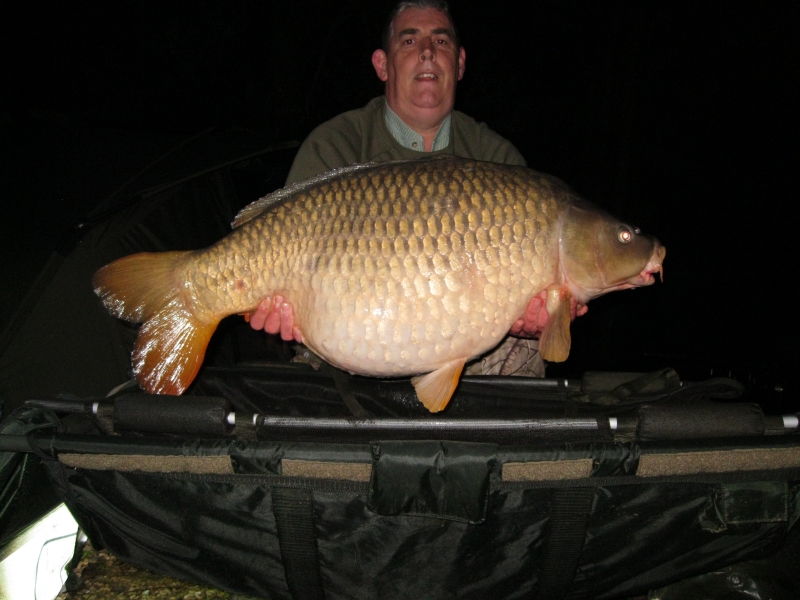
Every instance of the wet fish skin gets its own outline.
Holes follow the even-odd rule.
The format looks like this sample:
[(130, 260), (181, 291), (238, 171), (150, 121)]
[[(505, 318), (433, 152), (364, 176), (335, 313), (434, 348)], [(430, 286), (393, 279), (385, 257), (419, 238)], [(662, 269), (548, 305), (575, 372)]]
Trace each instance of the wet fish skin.
[(324, 358), (345, 369), (369, 375), (400, 375), (433, 370), (454, 356), (475, 356), (491, 348), (506, 334), (531, 297), (555, 276), (553, 226), (547, 215), (555, 216), (559, 204), (547, 184), (536, 191), (525, 178), (530, 173), (474, 163), (462, 169), (435, 162), (419, 165), (399, 164), (335, 179), (244, 224), (220, 244), (196, 256), (186, 275), (200, 304), (216, 315), (229, 313), (234, 302), (237, 312), (251, 309), (267, 294), (280, 294), (291, 301), (307, 344)]
[[(351, 372), (374, 376), (429, 375), (414, 379), (418, 395), (432, 411), (443, 409), (453, 391), (464, 363), (497, 345), (534, 296), (549, 289), (548, 310), (554, 325), (542, 335), (543, 356), (562, 360), (569, 351), (569, 295), (584, 302), (608, 290), (652, 283), (651, 272), (660, 272), (664, 249), (653, 239), (637, 234), (622, 248), (615, 248), (598, 285), (596, 268), (597, 231), (608, 237), (625, 225), (583, 202), (561, 181), (525, 168), (453, 158), (425, 161), (408, 161), (345, 169), (281, 191), (249, 206), (238, 216), (232, 233), (207, 249), (186, 253), (167, 253), (129, 256), (99, 270), (94, 279), (95, 290), (114, 316), (144, 323), (133, 353), (134, 372), (145, 389), (158, 393), (182, 393), (199, 369), (205, 347), (219, 320), (231, 314), (253, 311), (264, 296), (280, 294), (292, 304), (306, 344), (327, 361)], [(571, 262), (576, 278), (565, 272), (563, 262)]]

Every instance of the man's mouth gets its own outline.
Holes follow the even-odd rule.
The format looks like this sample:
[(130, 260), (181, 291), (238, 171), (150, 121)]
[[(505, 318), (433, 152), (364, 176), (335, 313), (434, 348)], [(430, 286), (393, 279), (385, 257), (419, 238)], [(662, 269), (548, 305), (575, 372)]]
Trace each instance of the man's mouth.
[(421, 73), (416, 76), (416, 79), (421, 80), (437, 80), (438, 76), (436, 74), (430, 73)]

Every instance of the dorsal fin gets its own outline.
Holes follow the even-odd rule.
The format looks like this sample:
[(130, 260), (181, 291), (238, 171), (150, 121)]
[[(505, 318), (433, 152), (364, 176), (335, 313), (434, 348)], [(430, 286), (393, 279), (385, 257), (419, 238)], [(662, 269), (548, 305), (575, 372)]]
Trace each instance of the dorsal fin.
[(231, 227), (236, 228), (251, 220), (273, 206), (297, 193), (324, 182), (356, 172), (375, 167), (401, 164), (406, 163), (458, 159), (453, 155), (446, 154), (414, 159), (402, 159), (384, 162), (371, 162), (338, 168), (296, 183), (271, 193), (253, 202), (241, 210), (236, 216)]
[(236, 216), (231, 227), (236, 228), (251, 220), (276, 204), (293, 195), (306, 189), (335, 178), (376, 166), (379, 163), (369, 162), (371, 163), (358, 164), (335, 169), (299, 182), (278, 190), (253, 202), (241, 210)]

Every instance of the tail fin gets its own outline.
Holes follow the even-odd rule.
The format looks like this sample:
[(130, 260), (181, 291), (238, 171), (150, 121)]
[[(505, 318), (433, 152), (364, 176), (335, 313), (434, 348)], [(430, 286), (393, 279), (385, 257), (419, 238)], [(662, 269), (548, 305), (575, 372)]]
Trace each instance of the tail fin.
[(183, 393), (195, 377), (202, 363), (208, 343), (219, 321), (209, 323), (198, 320), (187, 305), (175, 278), (175, 270), (187, 252), (165, 252), (161, 253), (141, 253), (122, 258), (98, 270), (93, 277), (94, 290), (111, 314), (127, 321), (143, 323), (132, 353), (133, 370), (140, 386), (149, 393), (179, 395)]

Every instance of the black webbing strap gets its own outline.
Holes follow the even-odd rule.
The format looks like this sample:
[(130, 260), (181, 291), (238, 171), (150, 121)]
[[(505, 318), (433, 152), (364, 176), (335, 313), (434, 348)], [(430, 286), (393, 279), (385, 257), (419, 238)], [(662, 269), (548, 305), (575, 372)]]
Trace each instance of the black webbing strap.
[(312, 495), (311, 490), (290, 488), (272, 487), (272, 501), (283, 565), (289, 590), (294, 600), (324, 600), (324, 593), (320, 576), (313, 516)]
[(569, 592), (573, 582), (579, 558), (583, 548), (586, 532), (587, 524), (596, 488), (579, 488), (553, 489), (553, 501), (544, 556), (538, 575), (538, 583), (535, 597), (539, 600), (559, 600), (565, 598)]
[(330, 375), (334, 382), (336, 388), (345, 404), (355, 418), (366, 419), (374, 416), (362, 406), (353, 393), (349, 384), (349, 376), (343, 371), (324, 362), (320, 367), (320, 371)]

